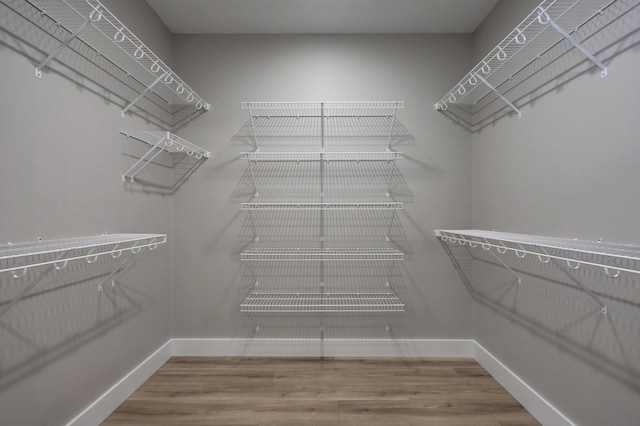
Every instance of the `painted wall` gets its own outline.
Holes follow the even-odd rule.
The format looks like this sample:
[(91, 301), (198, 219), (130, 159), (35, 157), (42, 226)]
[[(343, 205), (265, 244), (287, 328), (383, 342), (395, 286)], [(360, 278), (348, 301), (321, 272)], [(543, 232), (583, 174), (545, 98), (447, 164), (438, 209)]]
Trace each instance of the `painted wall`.
[[(212, 157), (173, 198), (174, 249), (172, 337), (196, 337), (321, 338), (320, 328), (324, 326), (323, 338), (470, 338), (470, 298), (432, 233), (440, 225), (463, 226), (470, 225), (471, 136), (433, 114), (432, 100), (454, 82), (451, 71), (467, 67), (470, 53), (470, 37), (457, 35), (313, 36), (176, 36), (174, 53), (177, 69), (212, 102), (212, 112), (182, 129), (181, 135), (213, 150)], [(253, 192), (246, 161), (239, 159), (239, 152), (253, 150), (247, 111), (241, 109), (241, 101), (334, 101), (339, 100), (406, 100), (406, 109), (400, 111), (398, 131), (404, 135), (394, 149), (405, 152), (406, 158), (398, 161), (392, 199), (405, 202), (395, 241), (408, 254), (392, 285), (406, 304), (405, 314), (300, 315), (252, 315), (240, 313), (239, 305), (252, 290), (255, 281), (238, 253), (251, 244), (251, 232), (246, 213), (240, 211), (240, 202), (250, 201)], [(318, 201), (317, 171), (293, 164), (262, 176), (268, 181), (256, 202)], [(382, 190), (367, 200), (369, 179), (376, 180), (366, 164), (351, 164), (336, 172), (331, 179), (333, 192), (327, 190), (327, 196), (342, 201), (388, 201)], [(264, 246), (297, 247), (318, 244), (308, 236), (318, 234), (318, 221), (290, 218), (273, 224), (272, 241), (259, 241)], [(264, 146), (263, 150), (318, 150), (317, 128), (287, 123), (271, 130), (285, 134), (298, 134), (301, 144), (282, 142)], [(281, 285), (292, 291), (298, 284), (303, 291), (318, 291), (317, 270), (283, 266)], [(358, 123), (345, 124), (346, 144), (333, 149), (375, 150), (376, 146), (364, 146), (354, 135), (363, 130)], [(337, 274), (350, 285), (380, 284), (382, 278), (370, 264), (353, 273), (359, 276), (370, 274), (371, 283), (357, 282), (351, 271)], [(342, 246), (388, 246), (383, 239), (362, 241), (359, 237), (333, 240)], [(335, 226), (349, 226), (349, 217), (341, 217)], [(380, 227), (369, 231), (380, 238)], [(271, 285), (278, 285), (277, 278), (271, 277)], [(289, 349), (282, 347), (282, 355), (287, 355)], [(338, 284), (333, 291), (345, 290)]]
[[(640, 125), (637, 119), (640, 103), (635, 88), (639, 82), (640, 49), (637, 27), (640, 15), (633, 2), (618, 1), (615, 7), (629, 9), (612, 24), (596, 32), (591, 26), (577, 35), (582, 38), (592, 34), (585, 43), (609, 68), (609, 76), (602, 79), (597, 68), (579, 62), (580, 56), (573, 53), (531, 77), (527, 91), (515, 100), (522, 109), (522, 119), (502, 118), (473, 135), (473, 224), (475, 228), (512, 232), (638, 244), (640, 238), (637, 217), (639, 195), (637, 159), (640, 152), (637, 142)], [(637, 290), (640, 283), (638, 277), (624, 274), (618, 279), (607, 278), (601, 269), (583, 267), (574, 274), (580, 282), (593, 290), (608, 304), (609, 315), (601, 315), (599, 306), (560, 272), (530, 256), (523, 260), (507, 255), (504, 260), (522, 277), (522, 284), (515, 285), (512, 277), (492, 259), (478, 252), (473, 286), (476, 298), (473, 320), (475, 339), (575, 422), (582, 425), (633, 425), (640, 419), (640, 301)], [(501, 1), (476, 34), (474, 57), (478, 60), (533, 9), (536, 2), (513, 2)]]
[[(0, 4), (0, 61), (2, 68), (0, 119), (0, 170), (0, 237), (3, 242), (17, 242), (121, 232), (144, 233), (170, 233), (170, 198), (124, 186), (121, 177), (130, 145), (121, 141), (120, 130), (150, 130), (150, 124), (137, 116), (120, 119), (121, 100), (113, 94), (121, 89), (121, 84), (109, 79), (77, 55), (66, 53), (37, 79), (33, 73), (35, 65), (55, 47), (55, 40), (20, 15), (32, 16), (25, 1)], [(83, 261), (70, 264), (65, 270), (51, 274), (0, 319), (0, 423), (10, 425), (49, 425), (66, 423), (115, 383), (169, 338), (169, 243), (141, 259), (112, 289), (108, 282), (102, 295), (97, 292), (98, 283), (107, 276), (117, 261), (101, 258), (92, 266)], [(114, 6), (127, 24), (142, 22), (139, 34), (170, 61), (170, 33), (154, 17), (144, 1), (108, 1), (106, 6)], [(28, 283), (25, 279), (15, 280), (5, 273), (0, 279), (0, 301), (6, 302)]]

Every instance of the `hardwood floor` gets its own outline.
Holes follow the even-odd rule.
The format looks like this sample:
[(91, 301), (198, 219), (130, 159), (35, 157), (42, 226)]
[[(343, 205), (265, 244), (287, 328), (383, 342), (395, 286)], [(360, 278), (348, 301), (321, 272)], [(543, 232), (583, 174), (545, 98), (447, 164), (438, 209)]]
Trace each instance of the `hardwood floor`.
[(291, 425), (297, 424), (334, 425), (364, 424), (369, 425), (538, 425), (537, 421), (473, 359), (343, 358), (316, 359), (298, 358), (238, 358), (174, 357), (167, 362), (105, 421), (103, 425)]

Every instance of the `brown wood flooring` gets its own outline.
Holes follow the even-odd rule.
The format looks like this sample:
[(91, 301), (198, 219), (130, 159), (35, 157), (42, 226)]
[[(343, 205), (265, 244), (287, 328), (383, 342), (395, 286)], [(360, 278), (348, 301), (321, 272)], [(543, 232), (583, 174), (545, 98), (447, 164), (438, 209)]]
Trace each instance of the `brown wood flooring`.
[(173, 357), (106, 419), (103, 425), (325, 425), (464, 425), (539, 425), (537, 421), (473, 359), (415, 358), (321, 358)]

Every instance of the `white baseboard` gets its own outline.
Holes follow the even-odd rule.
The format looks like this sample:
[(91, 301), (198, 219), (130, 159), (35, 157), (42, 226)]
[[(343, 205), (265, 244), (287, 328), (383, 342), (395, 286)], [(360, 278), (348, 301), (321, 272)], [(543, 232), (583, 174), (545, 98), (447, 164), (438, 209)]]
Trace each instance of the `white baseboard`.
[(152, 354), (72, 420), (67, 426), (79, 426), (100, 424), (143, 383), (172, 356), (236, 356), (343, 357), (449, 357), (456, 358), (466, 357), (473, 358), (481, 365), (528, 411), (544, 425), (573, 426), (576, 425), (476, 341), (469, 339), (359, 339), (223, 339), (192, 338), (188, 339), (171, 339)]
[(171, 356), (171, 340), (169, 340), (143, 361), (86, 408), (72, 420), (66, 426), (80, 426), (89, 425), (93, 426), (101, 423), (141, 385), (163, 365)]
[(173, 339), (171, 353), (175, 356), (250, 356), (254, 357), (265, 356), (314, 357), (473, 357), (473, 340), (468, 339), (318, 339), (195, 339)]
[(500, 361), (480, 344), (474, 341), (474, 357), (478, 363), (490, 373), (496, 380), (503, 387), (531, 414), (543, 425), (564, 426), (575, 426), (575, 423), (568, 418)]

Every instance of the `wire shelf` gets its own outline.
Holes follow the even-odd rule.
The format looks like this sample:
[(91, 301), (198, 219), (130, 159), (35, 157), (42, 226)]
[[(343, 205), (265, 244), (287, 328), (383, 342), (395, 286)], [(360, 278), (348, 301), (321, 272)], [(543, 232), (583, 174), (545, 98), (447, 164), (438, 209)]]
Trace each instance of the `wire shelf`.
[(59, 239), (0, 245), (0, 272), (12, 272), (15, 279), (24, 276), (28, 269), (47, 265), (53, 265), (59, 270), (63, 269), (69, 261), (85, 259), (90, 263), (94, 263), (98, 257), (108, 254), (115, 258), (119, 257), (123, 252), (128, 251), (139, 253), (142, 248), (148, 248), (153, 251), (158, 245), (167, 242), (167, 234), (104, 234), (104, 235)]
[(396, 159), (403, 158), (403, 153), (390, 151), (380, 152), (269, 152), (255, 151), (253, 152), (245, 152), (241, 153), (241, 158), (251, 161), (262, 162), (292, 162), (315, 161), (391, 161)]
[[(457, 114), (466, 122), (473, 122), (474, 116), (481, 108), (486, 107), (487, 99), (492, 98), (491, 102), (497, 98), (488, 96), (493, 94), (500, 98), (520, 116), (520, 110), (501, 93), (504, 85), (561, 42), (566, 41), (579, 50), (600, 69), (603, 77), (607, 75), (607, 68), (573, 38), (574, 34), (586, 24), (607, 11), (617, 0), (610, 1), (605, 4), (598, 0), (544, 0), (514, 29), (436, 103), (435, 108), (443, 112), (455, 107)], [(468, 123), (473, 127), (475, 123)]]
[[(479, 230), (435, 230), (435, 235), (444, 241), (464, 245), (468, 244), (472, 248), (479, 246), (486, 250), (496, 249), (498, 253), (503, 254), (509, 251), (522, 258), (529, 254), (536, 256), (541, 262), (546, 263), (551, 259), (558, 260), (564, 262), (572, 269), (576, 269), (581, 265), (589, 265), (603, 268), (606, 274), (611, 277), (618, 277), (621, 271), (637, 274), (640, 274), (640, 268), (621, 265), (623, 260), (633, 263), (640, 261), (640, 246), (605, 242), (529, 235)], [(567, 252), (574, 254), (570, 256), (563, 254)]]
[(190, 156), (194, 156), (198, 159), (203, 158), (209, 158), (211, 153), (208, 151), (170, 132), (156, 131), (121, 131), (120, 133), (128, 137), (130, 137), (148, 144), (152, 146), (156, 145), (161, 139), (164, 142), (158, 147), (169, 153), (184, 153)]
[[(98, 0), (26, 0), (44, 15), (48, 16), (71, 33), (71, 37), (36, 68), (36, 75), (40, 77), (42, 68), (64, 47), (74, 38), (78, 38), (100, 54), (108, 59), (147, 88), (140, 96), (151, 90), (170, 105), (191, 105), (198, 109), (209, 109), (210, 105), (187, 84)], [(130, 107), (130, 104), (123, 113)]]
[(322, 117), (326, 118), (333, 117), (392, 117), (397, 109), (404, 109), (404, 101), (355, 101), (353, 102), (242, 102), (242, 109), (246, 109), (250, 111), (251, 116), (255, 118), (262, 117), (309, 117), (318, 118)]
[(394, 248), (346, 248), (342, 249), (336, 248), (321, 248), (317, 249), (309, 248), (251, 248), (241, 253), (241, 259), (249, 261), (399, 261), (404, 259), (404, 253)]
[(241, 305), (241, 312), (266, 312), (279, 313), (314, 312), (404, 312), (404, 304), (394, 293), (294, 293), (253, 293), (247, 297)]
[(404, 207), (402, 202), (390, 202), (388, 203), (241, 203), (241, 210), (262, 211), (296, 211), (301, 210), (303, 211), (328, 210), (400, 210)]

